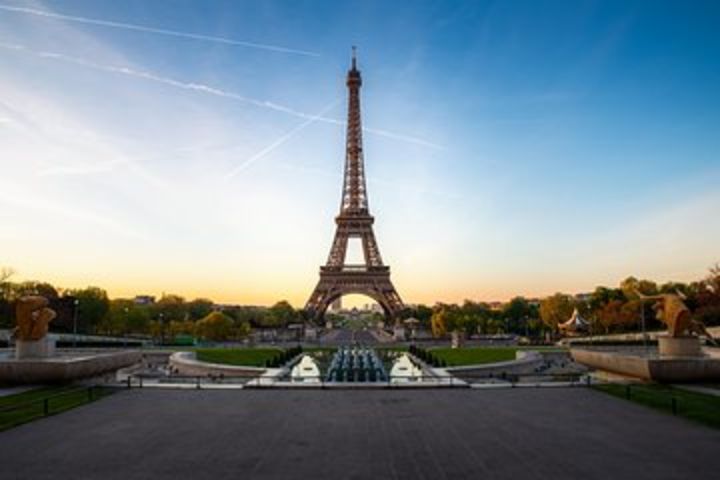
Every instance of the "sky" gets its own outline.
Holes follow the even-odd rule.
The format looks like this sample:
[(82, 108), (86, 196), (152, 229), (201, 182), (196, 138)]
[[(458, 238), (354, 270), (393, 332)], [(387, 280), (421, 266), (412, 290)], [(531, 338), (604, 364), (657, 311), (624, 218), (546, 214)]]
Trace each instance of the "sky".
[(354, 44), (364, 81), (361, 96), (370, 207), (380, 250), (405, 303), (482, 300), (590, 291), (597, 285), (615, 285), (629, 275), (663, 281), (701, 279), (720, 256), (720, 5), (713, 1), (342, 1), (263, 1), (104, 0), (22, 1), (0, 0), (0, 265), (14, 268), (16, 280), (44, 280), (63, 287), (102, 286), (114, 297), (167, 293), (210, 298), (223, 303), (270, 304), (283, 298), (300, 308), (312, 291), (331, 244), (341, 195), (346, 109), (345, 76)]

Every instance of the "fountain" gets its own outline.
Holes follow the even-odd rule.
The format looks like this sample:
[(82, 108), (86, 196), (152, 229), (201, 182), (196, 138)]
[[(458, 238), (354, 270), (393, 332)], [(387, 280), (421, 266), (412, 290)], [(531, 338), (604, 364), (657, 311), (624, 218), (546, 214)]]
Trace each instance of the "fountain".
[(299, 362), (292, 368), (290, 376), (293, 382), (319, 382), (321, 378), (320, 370), (316, 361), (309, 355), (305, 354), (301, 358)]
[(393, 383), (402, 383), (422, 380), (423, 376), (423, 370), (415, 364), (407, 353), (403, 353), (395, 360), (390, 372), (390, 378)]
[(48, 334), (48, 325), (56, 316), (55, 311), (48, 307), (48, 300), (44, 297), (36, 295), (19, 297), (16, 307), (17, 326), (14, 332), (16, 343), (14, 358), (10, 356), (0, 359), (0, 384), (61, 383), (114, 371), (140, 361), (141, 355), (138, 351), (104, 352), (100, 353), (95, 352), (71, 353), (56, 351), (54, 338)]
[(330, 364), (325, 379), (326, 382), (380, 382), (387, 381), (387, 375), (383, 364), (373, 349), (362, 347), (341, 347), (336, 352)]

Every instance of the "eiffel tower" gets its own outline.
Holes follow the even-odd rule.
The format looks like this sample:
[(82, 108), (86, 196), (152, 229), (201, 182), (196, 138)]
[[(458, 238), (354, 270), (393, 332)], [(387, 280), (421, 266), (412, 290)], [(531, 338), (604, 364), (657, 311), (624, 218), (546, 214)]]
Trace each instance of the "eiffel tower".
[[(363, 294), (373, 299), (381, 305), (387, 318), (394, 318), (404, 306), (401, 299), (390, 280), (390, 268), (383, 263), (373, 230), (374, 217), (369, 213), (363, 154), (359, 91), (362, 83), (360, 72), (357, 68), (355, 47), (353, 47), (352, 64), (347, 76), (346, 82), (349, 94), (345, 166), (342, 198), (339, 215), (335, 217), (336, 232), (326, 265), (320, 267), (320, 279), (305, 307), (309, 317), (317, 320), (321, 319), (329, 305), (336, 299), (347, 294)], [(350, 238), (359, 238), (362, 243), (364, 263), (355, 265), (346, 263), (347, 244)]]

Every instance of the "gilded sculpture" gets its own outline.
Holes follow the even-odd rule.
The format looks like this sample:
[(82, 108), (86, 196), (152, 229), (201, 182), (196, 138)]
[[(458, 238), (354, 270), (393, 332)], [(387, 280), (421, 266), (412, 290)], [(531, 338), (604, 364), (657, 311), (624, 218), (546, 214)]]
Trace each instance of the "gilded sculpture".
[(656, 318), (668, 326), (668, 333), (671, 337), (676, 338), (694, 334), (700, 336), (705, 335), (712, 344), (718, 344), (708, 331), (703, 323), (693, 318), (691, 313), (684, 301), (684, 296), (678, 293), (671, 293), (648, 296), (640, 295), (641, 299), (646, 300), (657, 300), (653, 307), (656, 312)]
[(48, 332), (48, 325), (56, 316), (56, 312), (48, 307), (49, 302), (45, 297), (34, 295), (20, 297), (17, 301), (16, 308), (17, 327), (14, 332), (16, 339), (24, 341), (36, 341), (40, 340), (46, 336)]

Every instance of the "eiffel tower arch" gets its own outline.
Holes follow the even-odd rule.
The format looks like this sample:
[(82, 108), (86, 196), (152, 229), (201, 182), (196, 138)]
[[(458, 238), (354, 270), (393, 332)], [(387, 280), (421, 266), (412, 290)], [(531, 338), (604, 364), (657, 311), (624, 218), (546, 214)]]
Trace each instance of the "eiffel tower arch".
[[(363, 294), (375, 300), (383, 309), (388, 320), (395, 318), (404, 305), (390, 279), (390, 268), (383, 263), (373, 229), (374, 218), (369, 211), (362, 142), (362, 134), (359, 91), (362, 83), (360, 72), (357, 68), (355, 50), (353, 46), (352, 66), (347, 75), (348, 99), (348, 113), (346, 145), (346, 152), (342, 198), (339, 213), (335, 219), (336, 231), (326, 264), (320, 267), (320, 278), (305, 307), (308, 316), (317, 320), (321, 319), (329, 305), (339, 297), (349, 294)], [(348, 242), (352, 238), (357, 238), (361, 240), (364, 264), (346, 264), (346, 258)]]

